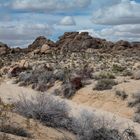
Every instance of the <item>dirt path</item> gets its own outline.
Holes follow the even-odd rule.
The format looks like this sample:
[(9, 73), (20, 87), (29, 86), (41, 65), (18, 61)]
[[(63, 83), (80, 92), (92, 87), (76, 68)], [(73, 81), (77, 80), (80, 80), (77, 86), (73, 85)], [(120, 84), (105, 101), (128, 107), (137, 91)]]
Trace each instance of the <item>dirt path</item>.
[[(120, 130), (124, 130), (126, 128), (130, 127), (134, 128), (134, 129), (139, 136), (140, 139), (140, 124), (136, 123), (135, 124), (132, 120), (124, 118), (109, 112), (91, 107), (86, 106), (83, 104), (76, 105), (78, 104), (71, 101), (67, 101), (67, 102), (72, 108), (72, 112), (74, 116), (75, 111), (77, 114), (81, 109), (90, 111), (94, 113), (97, 118), (100, 118), (109, 121), (113, 121), (115, 119), (113, 126), (116, 128), (116, 127)], [(18, 87), (17, 85), (11, 83), (11, 81), (7, 81), (9, 82), (3, 82), (0, 86), (0, 96), (3, 100), (7, 102), (12, 101), (14, 101), (18, 99), (20, 94), (21, 96), (23, 93), (25, 97), (29, 99), (32, 97), (30, 96), (36, 96), (37, 94), (37, 92), (31, 89), (26, 88), (22, 87)], [(64, 100), (57, 97), (55, 98), (58, 98), (60, 100)]]

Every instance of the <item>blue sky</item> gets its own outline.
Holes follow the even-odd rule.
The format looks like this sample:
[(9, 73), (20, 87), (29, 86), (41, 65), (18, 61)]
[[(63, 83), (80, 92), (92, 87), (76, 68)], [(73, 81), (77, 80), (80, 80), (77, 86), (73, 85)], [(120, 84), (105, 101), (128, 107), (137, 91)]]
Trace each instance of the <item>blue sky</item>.
[(65, 31), (89, 31), (92, 36), (104, 38), (109, 40), (116, 41), (122, 39), (130, 41), (140, 41), (140, 0), (6, 0), (0, 0), (0, 41), (4, 42), (13, 47), (25, 47), (29, 44), (38, 36), (42, 35), (53, 40), (57, 40), (58, 36), (62, 35)]

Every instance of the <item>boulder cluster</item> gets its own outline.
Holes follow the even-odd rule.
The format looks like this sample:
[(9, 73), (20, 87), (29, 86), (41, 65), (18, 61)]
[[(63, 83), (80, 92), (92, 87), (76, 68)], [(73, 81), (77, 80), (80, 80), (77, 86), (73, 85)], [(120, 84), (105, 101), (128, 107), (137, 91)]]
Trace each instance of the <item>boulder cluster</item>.
[(138, 48), (140, 47), (140, 43), (138, 42), (133, 42), (131, 43), (127, 41), (121, 40), (115, 43), (107, 40), (93, 37), (88, 34), (88, 32), (80, 32), (82, 33), (76, 32), (66, 32), (61, 36), (59, 37), (58, 41), (54, 42), (42, 36), (37, 37), (33, 43), (28, 46), (28, 48), (20, 49), (22, 48), (9, 48), (6, 44), (2, 43), (0, 43), (0, 55), (2, 55), (10, 53), (16, 53), (21, 52), (25, 53), (32, 52), (35, 54), (47, 54), (51, 52), (53, 51), (51, 50), (57, 50), (63, 52), (82, 52), (87, 50), (90, 49), (112, 50), (123, 50), (129, 48), (129, 49), (134, 48)]

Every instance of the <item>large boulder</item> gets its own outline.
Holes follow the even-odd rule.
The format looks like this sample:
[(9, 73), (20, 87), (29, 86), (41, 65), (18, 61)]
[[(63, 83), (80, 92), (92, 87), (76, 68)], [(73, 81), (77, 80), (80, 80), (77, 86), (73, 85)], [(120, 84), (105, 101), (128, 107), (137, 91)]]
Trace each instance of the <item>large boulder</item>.
[(116, 50), (120, 50), (128, 48), (131, 48), (132, 47), (130, 42), (122, 40), (119, 40), (121, 41), (117, 41), (114, 46), (114, 47)]
[(8, 76), (11, 77), (16, 77), (17, 76), (22, 72), (22, 68), (20, 66), (16, 65), (12, 67), (11, 67), (8, 72)]
[(45, 44), (47, 40), (44, 36), (40, 36), (38, 37), (37, 37), (33, 43), (28, 46), (28, 50), (31, 51), (35, 50), (35, 49), (39, 48), (44, 44)]
[(26, 60), (21, 60), (18, 65), (20, 65), (18, 66), (22, 69), (28, 69), (30, 66), (28, 61)]
[(44, 44), (44, 46), (43, 44), (40, 50), (40, 53), (43, 54), (51, 53), (50, 52), (51, 50), (49, 45), (48, 44)]
[(1, 42), (0, 43), (0, 55), (2, 55), (7, 54), (10, 49), (7, 45)]
[(41, 36), (37, 37), (33, 43), (28, 46), (28, 51), (30, 52), (36, 50), (41, 49), (41, 47), (45, 44), (46, 44), (51, 47), (55, 47), (56, 46), (54, 42), (48, 39), (47, 40), (44, 36)]
[(71, 77), (70, 81), (72, 85), (77, 91), (79, 89), (83, 86), (82, 82), (82, 78), (79, 76), (76, 75)]

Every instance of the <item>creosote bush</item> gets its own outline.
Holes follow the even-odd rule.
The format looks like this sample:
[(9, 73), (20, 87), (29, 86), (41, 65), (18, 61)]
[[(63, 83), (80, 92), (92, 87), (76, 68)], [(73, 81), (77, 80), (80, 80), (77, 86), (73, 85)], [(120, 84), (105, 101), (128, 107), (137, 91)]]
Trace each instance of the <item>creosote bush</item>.
[(123, 100), (125, 100), (128, 96), (125, 91), (116, 90), (115, 94)]
[(114, 73), (118, 73), (123, 72), (126, 68), (117, 64), (114, 64), (112, 68), (112, 70)]
[(115, 79), (115, 76), (110, 72), (100, 72), (100, 74), (94, 76), (94, 79), (98, 80), (103, 79)]
[(113, 86), (117, 84), (117, 82), (116, 82), (112, 79), (100, 79), (102, 80), (98, 80), (95, 86), (96, 87), (92, 89), (95, 90), (105, 90), (112, 89)]

